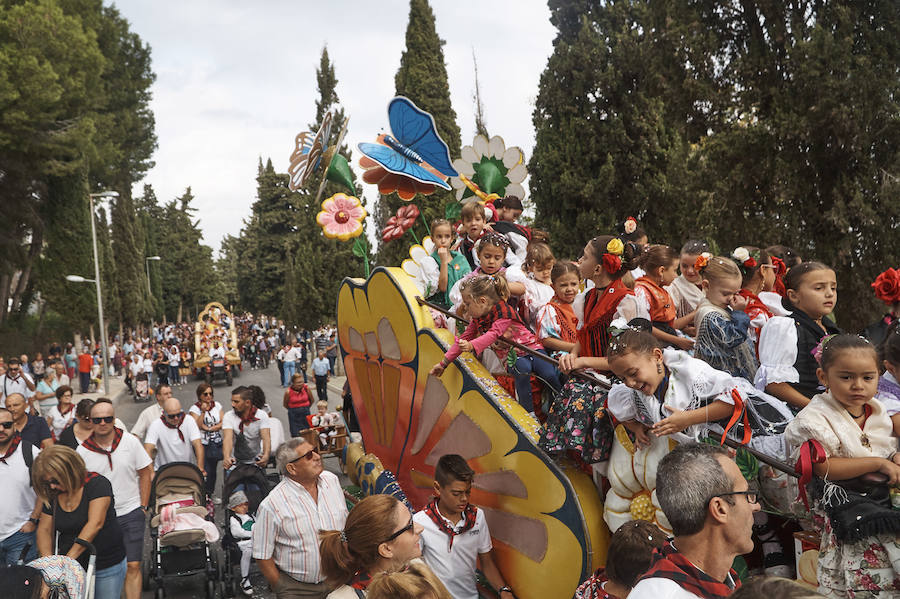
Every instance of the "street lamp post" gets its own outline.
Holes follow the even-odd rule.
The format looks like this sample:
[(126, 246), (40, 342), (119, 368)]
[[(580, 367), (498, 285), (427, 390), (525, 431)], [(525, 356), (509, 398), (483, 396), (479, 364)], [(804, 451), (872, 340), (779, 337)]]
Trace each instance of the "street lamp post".
[(149, 262), (152, 261), (160, 261), (162, 258), (159, 256), (147, 256), (145, 260), (147, 274), (148, 290), (148, 296), (152, 297), (152, 293), (150, 281), (150, 277)]
[(95, 221), (94, 202), (94, 197), (107, 198), (115, 198), (119, 196), (118, 192), (112, 191), (107, 191), (96, 194), (89, 194), (92, 238), (94, 261), (95, 278), (91, 280), (77, 275), (69, 275), (65, 278), (72, 282), (94, 282), (96, 287), (98, 313), (102, 350), (104, 394), (109, 396), (109, 359), (108, 344), (103, 311), (100, 270)]

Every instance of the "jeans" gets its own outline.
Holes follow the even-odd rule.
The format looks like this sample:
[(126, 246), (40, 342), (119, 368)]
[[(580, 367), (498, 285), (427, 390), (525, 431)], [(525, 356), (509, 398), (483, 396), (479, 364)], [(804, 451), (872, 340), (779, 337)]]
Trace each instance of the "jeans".
[(0, 566), (5, 565), (15, 565), (20, 558), (22, 551), (26, 544), (30, 544), (30, 548), (24, 559), (26, 563), (38, 557), (36, 543), (35, 532), (27, 533), (17, 531), (0, 542)]
[(292, 361), (284, 361), (284, 367), (283, 386), (286, 387), (290, 386), (292, 377), (294, 373), (295, 367), (295, 363)]
[(180, 380), (179, 370), (179, 366), (173, 366), (169, 365), (169, 379), (171, 384), (178, 384)]
[(290, 434), (292, 438), (298, 436), (300, 431), (309, 428), (307, 417), (310, 413), (310, 409), (309, 405), (304, 407), (290, 408), (287, 409), (288, 414)]
[(90, 372), (79, 372), (80, 389), (82, 394), (87, 393), (89, 388), (91, 379)]
[(330, 374), (335, 377), (335, 368), (334, 370), (336, 359), (336, 355), (334, 356), (326, 356), (329, 362), (330, 366)]
[(315, 375), (316, 383), (316, 387), (318, 399), (322, 401), (327, 401), (327, 385), (328, 375)]
[(127, 563), (125, 558), (116, 565), (96, 571), (95, 578), (95, 599), (119, 599), (121, 594), (125, 579), (127, 568)]
[[(529, 412), (534, 412), (530, 375), (533, 373), (551, 387), (555, 392), (559, 392), (561, 388), (558, 371), (554, 365), (548, 362), (529, 355), (525, 355), (518, 358), (514, 368), (509, 371), (514, 375), (517, 400), (524, 409)], [(537, 350), (541, 353), (546, 354), (545, 350)]]

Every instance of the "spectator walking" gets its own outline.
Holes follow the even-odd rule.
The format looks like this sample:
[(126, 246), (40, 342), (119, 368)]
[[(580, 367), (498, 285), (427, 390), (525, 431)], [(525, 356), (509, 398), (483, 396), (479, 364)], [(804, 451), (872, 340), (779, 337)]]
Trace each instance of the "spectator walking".
[(295, 373), (291, 380), (291, 385), (285, 392), (283, 398), (283, 405), (287, 411), (288, 415), (290, 434), (291, 437), (297, 437), (301, 431), (308, 428), (307, 416), (310, 414), (311, 400), (309, 389), (299, 373)]
[(12, 414), (15, 432), (20, 435), (23, 441), (44, 449), (54, 443), (47, 422), (40, 416), (28, 413), (26, 400), (20, 393), (12, 393), (7, 397), (6, 408)]
[(266, 413), (253, 404), (253, 391), (247, 387), (241, 386), (233, 389), (231, 397), (232, 410), (226, 413), (223, 419), (223, 466), (226, 471), (237, 463), (246, 464), (255, 464), (263, 469), (268, 464), (271, 449), (270, 420)]
[(0, 408), (0, 474), (5, 488), (3, 508), (0, 512), (0, 566), (8, 566), (16, 563), (26, 545), (31, 545), (24, 559), (28, 561), (36, 557), (35, 531), (42, 508), (31, 485), (30, 467), (40, 450), (29, 443), (21, 443), (21, 439), (14, 431), (12, 414), (5, 408)]
[[(214, 392), (212, 386), (206, 383), (200, 383), (196, 389), (197, 401), (189, 410), (201, 432), (201, 441), (204, 447), (204, 462), (202, 468), (206, 473), (206, 489), (208, 496), (213, 497), (216, 483), (218, 464), (223, 459), (223, 409), (220, 403), (214, 400)], [(221, 503), (220, 498), (214, 498), (215, 503)]]
[(162, 407), (165, 401), (173, 397), (171, 386), (166, 383), (160, 383), (155, 390), (156, 403), (145, 408), (139, 416), (131, 431), (138, 439), (143, 440), (149, 427), (154, 421), (158, 420), (162, 417), (163, 411)]
[(327, 358), (329, 362), (330, 375), (335, 377), (335, 365), (337, 357), (338, 349), (336, 337), (336, 333), (332, 332), (329, 338), (329, 342), (325, 349)]
[(55, 396), (58, 402), (46, 412), (42, 412), (50, 428), (54, 438), (58, 440), (63, 431), (67, 428), (75, 421), (76, 411), (73, 402), (73, 390), (68, 386), (60, 386), (56, 388)]
[(204, 448), (201, 441), (201, 434), (193, 417), (186, 419), (184, 411), (179, 400), (172, 396), (163, 405), (163, 414), (161, 418), (151, 423), (146, 434), (144, 446), (148, 454), (155, 459), (155, 468), (158, 470), (167, 464), (175, 462), (188, 462), (196, 464), (200, 469), (204, 471)]
[(330, 377), (330, 364), (325, 355), (325, 350), (319, 350), (317, 358), (313, 360), (312, 367), (316, 382), (317, 395), (319, 400), (327, 402), (327, 383)]
[(9, 395), (16, 393), (27, 399), (33, 395), (36, 388), (33, 379), (22, 371), (20, 362), (18, 358), (11, 358), (6, 366), (6, 372), (0, 376), (0, 407), (4, 407)]
[(80, 390), (82, 394), (88, 393), (90, 387), (91, 377), (91, 373), (94, 363), (93, 357), (90, 352), (88, 346), (84, 346), (81, 353), (78, 357), (78, 371), (80, 386)]

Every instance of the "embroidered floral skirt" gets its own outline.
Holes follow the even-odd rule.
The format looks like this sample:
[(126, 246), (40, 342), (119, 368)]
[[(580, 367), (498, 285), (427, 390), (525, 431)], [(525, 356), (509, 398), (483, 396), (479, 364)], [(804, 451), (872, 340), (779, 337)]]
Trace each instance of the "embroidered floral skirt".
[(817, 571), (819, 587), (818, 592), (826, 597), (858, 599), (871, 599), (891, 597), (900, 597), (900, 540), (889, 534), (875, 536), (853, 543), (844, 543), (838, 540), (833, 533), (830, 520), (821, 512), (817, 510), (815, 522), (822, 525), (822, 540)]
[(612, 448), (613, 429), (605, 407), (607, 391), (601, 387), (572, 377), (564, 386), (560, 394), (553, 403), (542, 431), (539, 443), (540, 447), (551, 454), (573, 454), (588, 464), (608, 460)]

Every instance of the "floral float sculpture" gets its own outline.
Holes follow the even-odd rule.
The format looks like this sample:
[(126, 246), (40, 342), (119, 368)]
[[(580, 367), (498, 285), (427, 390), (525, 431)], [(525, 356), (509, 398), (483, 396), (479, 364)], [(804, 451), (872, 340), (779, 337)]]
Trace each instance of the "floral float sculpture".
[(354, 255), (363, 259), (366, 277), (369, 273), (368, 254), (368, 248), (363, 229), (363, 221), (367, 214), (358, 198), (341, 193), (337, 193), (322, 202), (322, 209), (317, 215), (316, 219), (326, 237), (347, 241), (352, 238), (356, 238), (353, 248)]
[(317, 204), (322, 194), (326, 181), (331, 181), (342, 185), (354, 194), (353, 177), (347, 159), (338, 152), (346, 132), (349, 117), (345, 119), (342, 127), (334, 144), (328, 146), (333, 120), (331, 110), (324, 114), (322, 124), (317, 132), (300, 132), (295, 139), (295, 148), (291, 155), (288, 169), (289, 175), (289, 189), (296, 192), (311, 181), (313, 176), (324, 167), (324, 175), (319, 186), (315, 201)]
[(676, 444), (667, 438), (653, 438), (649, 447), (637, 449), (628, 436), (625, 428), (620, 424), (616, 429), (608, 470), (608, 477), (611, 487), (607, 493), (604, 509), (604, 519), (612, 532), (616, 530), (623, 524), (633, 520), (644, 520), (654, 523), (667, 534), (671, 534), (671, 526), (660, 508), (656, 494), (656, 474), (659, 462)]
[(438, 267), (431, 255), (435, 250), (435, 244), (430, 236), (426, 236), (420, 244), (415, 244), (409, 248), (409, 254), (410, 258), (406, 259), (402, 262), (401, 267), (412, 279), (422, 298), (428, 298), (436, 292), (427, 275), (429, 269), (433, 270)]
[(457, 200), (464, 203), (475, 201), (484, 201), (486, 196), (494, 195), (498, 197), (512, 195), (521, 199), (525, 197), (525, 191), (522, 184), (527, 175), (523, 152), (516, 146), (507, 148), (502, 137), (496, 135), (489, 140), (484, 135), (475, 135), (472, 145), (461, 148), (461, 157), (453, 161), (453, 165), (460, 174), (450, 179), (450, 184), (456, 191)]
[(414, 203), (399, 207), (395, 216), (390, 217), (386, 225), (382, 231), (382, 241), (389, 242), (400, 238), (408, 231), (410, 231), (418, 244), (418, 238), (415, 233), (413, 227), (420, 214), (418, 207)]

